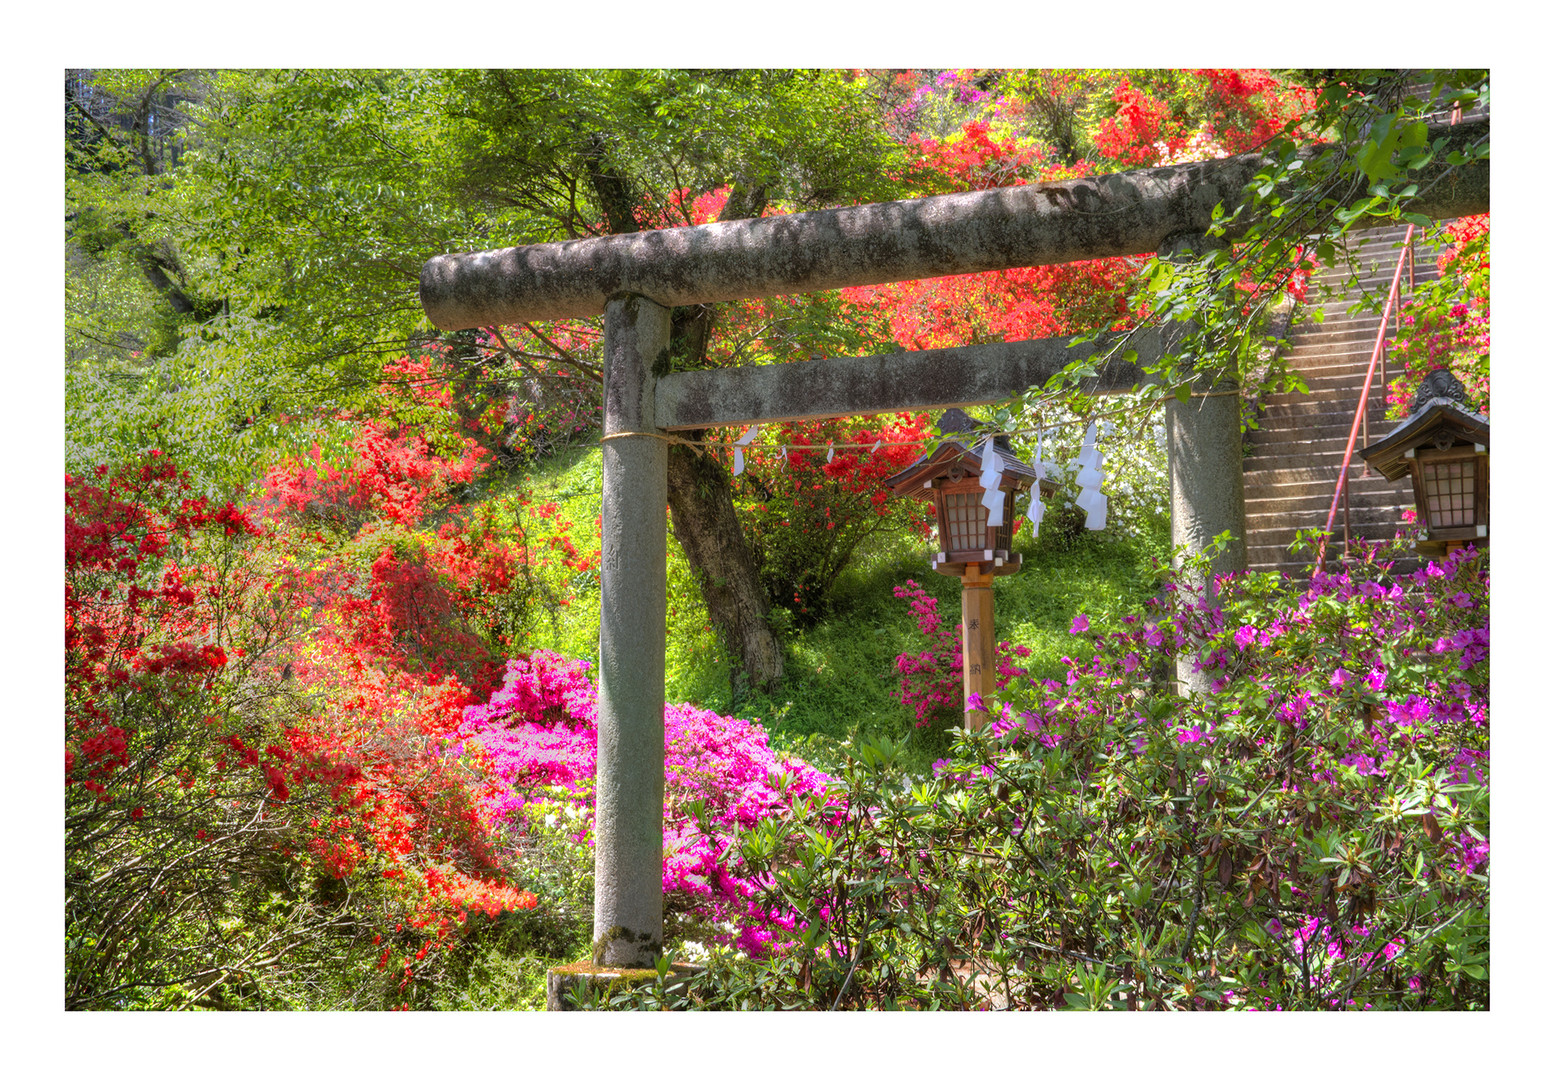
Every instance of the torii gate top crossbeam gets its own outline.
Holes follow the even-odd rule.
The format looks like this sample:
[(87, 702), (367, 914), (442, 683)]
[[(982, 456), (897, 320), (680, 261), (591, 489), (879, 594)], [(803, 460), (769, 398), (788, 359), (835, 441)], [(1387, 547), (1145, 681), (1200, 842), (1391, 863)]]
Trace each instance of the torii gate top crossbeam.
[[(1216, 203), (1234, 207), (1245, 185), (1266, 162), (1255, 154), (1246, 156), (1055, 182), (464, 254), (438, 256), (425, 263), (420, 278), (421, 303), (433, 324), (444, 331), (545, 319), (599, 316), (610, 296), (631, 292), (668, 307), (1154, 252), (1172, 233), (1208, 230)], [(1418, 180), (1422, 193), (1410, 207), (1438, 219), (1483, 211), (1489, 207), (1489, 162), (1448, 170), (1440, 155)], [(1446, 136), (1454, 149), (1470, 145), (1488, 136), (1489, 119), (1432, 127), (1430, 137)]]

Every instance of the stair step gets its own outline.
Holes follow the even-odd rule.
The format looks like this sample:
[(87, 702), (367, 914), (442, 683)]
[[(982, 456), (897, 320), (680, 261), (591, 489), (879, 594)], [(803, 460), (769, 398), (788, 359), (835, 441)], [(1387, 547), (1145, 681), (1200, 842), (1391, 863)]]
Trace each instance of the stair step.
[[(1289, 550), (1296, 537), (1296, 531), (1293, 527), (1281, 535), (1279, 543), (1256, 544), (1247, 547), (1247, 557), (1250, 568), (1260, 565), (1310, 563), (1311, 555), (1299, 552), (1294, 554)], [(1397, 530), (1359, 530), (1351, 528), (1351, 540), (1364, 540), (1371, 543), (1392, 541), (1399, 535)], [(1342, 525), (1337, 524), (1329, 545), (1342, 545), (1344, 536)]]
[[(1353, 417), (1344, 417), (1342, 413), (1332, 412), (1325, 417), (1321, 414), (1305, 417), (1264, 417), (1260, 419), (1260, 427), (1251, 435), (1246, 456), (1250, 459), (1310, 451), (1320, 453), (1331, 448), (1335, 439), (1341, 451), (1349, 436)], [(1382, 422), (1372, 415), (1369, 430), (1365, 424), (1356, 434), (1356, 447), (1360, 450), (1367, 442), (1375, 441), (1392, 428), (1391, 422)], [(1340, 422), (1331, 422), (1336, 417)]]
[[(1355, 420), (1357, 395), (1329, 394), (1303, 404), (1311, 407), (1283, 406), (1270, 407), (1256, 418), (1257, 426), (1246, 436), (1255, 445), (1262, 445), (1267, 441), (1293, 435), (1300, 439), (1346, 436)], [(1357, 437), (1375, 439), (1395, 428), (1398, 422), (1384, 418), (1382, 405), (1374, 390), (1361, 423), (1364, 434)]]
[[(1338, 394), (1348, 391), (1353, 392), (1355, 400), (1351, 404), (1352, 412), (1362, 388), (1366, 385), (1367, 358), (1345, 371), (1330, 364), (1321, 370), (1298, 369), (1308, 388), (1307, 394), (1301, 395), (1287, 394), (1271, 395), (1271, 399), (1277, 397), (1306, 398), (1315, 393), (1327, 393)], [(1372, 393), (1378, 392), (1377, 376), (1374, 371), (1372, 378)], [(1389, 373), (1390, 379), (1397, 374), (1396, 368)]]
[[(1246, 513), (1251, 516), (1283, 512), (1283, 508), (1297, 503), (1311, 505), (1321, 504), (1324, 513), (1333, 500), (1336, 484), (1333, 475), (1304, 479), (1299, 478), (1280, 484), (1258, 484), (1252, 498), (1246, 498), (1248, 487), (1244, 486)], [(1352, 513), (1358, 508), (1369, 510), (1373, 508), (1393, 513), (1414, 503), (1407, 491), (1394, 493), (1391, 489), (1369, 488), (1351, 482), (1349, 497)], [(1342, 509), (1343, 497), (1341, 492), (1340, 505)]]
[[(1360, 391), (1360, 379), (1358, 375), (1356, 385), (1348, 387), (1338, 382), (1322, 382), (1305, 394), (1286, 392), (1271, 395), (1261, 403), (1267, 414), (1279, 415), (1278, 410), (1289, 410), (1288, 415), (1296, 416), (1307, 415), (1337, 416), (1342, 412), (1352, 418), (1357, 405)], [(1379, 393), (1374, 385), (1372, 394)], [(1343, 405), (1343, 409), (1338, 409), (1335, 405)]]
[[(1250, 491), (1244, 474), (1244, 498), (1249, 513), (1263, 509), (1261, 502), (1310, 497), (1323, 499), (1325, 505), (1332, 499), (1338, 480), (1337, 463), (1331, 468), (1301, 466), (1295, 469), (1263, 471), (1255, 474), (1256, 490)], [(1352, 505), (1413, 505), (1412, 487), (1406, 482), (1395, 484), (1376, 474), (1369, 478), (1360, 478), (1359, 469), (1353, 469), (1348, 494)], [(1284, 479), (1273, 479), (1282, 471)]]
[[(1307, 384), (1307, 393), (1270, 394), (1259, 402), (1258, 427), (1247, 434), (1243, 474), (1247, 531), (1245, 539), (1250, 569), (1282, 572), (1296, 579), (1310, 575), (1311, 554), (1293, 555), (1287, 550), (1299, 529), (1322, 528), (1330, 507), (1378, 333), (1382, 305), (1349, 311), (1360, 295), (1384, 299), (1396, 273), (1406, 227), (1387, 225), (1350, 235), (1346, 247), (1357, 263), (1357, 278), (1343, 259), (1314, 273), (1310, 306), (1323, 314), (1321, 323), (1310, 316), (1296, 323), (1281, 350), (1281, 360)], [(1390, 540), (1404, 527), (1402, 513), (1414, 505), (1409, 481), (1393, 482), (1366, 472), (1358, 457), (1352, 463), (1348, 488), (1350, 536), (1370, 540)], [(1364, 427), (1356, 433), (1355, 449), (1386, 436), (1399, 422), (1385, 419), (1387, 390), (1373, 373)], [(1414, 289), (1436, 280), (1439, 244), (1427, 242), (1415, 232)], [(1334, 526), (1339, 538), (1330, 542), (1330, 569), (1341, 548), (1345, 518), (1342, 498)], [(1407, 303), (1411, 296), (1407, 263), (1400, 283), (1401, 301)], [(1395, 319), (1388, 317), (1383, 339), (1394, 337)], [(1398, 569), (1414, 570), (1417, 560), (1396, 561)], [(1399, 375), (1397, 364), (1388, 364), (1388, 378)]]
[[(1326, 354), (1363, 354), (1368, 356), (1375, 347), (1377, 324), (1376, 316), (1364, 321), (1358, 321), (1345, 327), (1328, 327), (1318, 333), (1306, 334), (1298, 330), (1296, 336), (1287, 347), (1286, 355), (1296, 357), (1320, 356)], [(1383, 340), (1391, 341), (1394, 336), (1390, 327)]]
[[(1244, 460), (1244, 472), (1250, 467), (1260, 469), (1267, 468), (1269, 462), (1280, 461), (1288, 462), (1297, 457), (1320, 459), (1332, 458), (1332, 464), (1337, 469), (1348, 442), (1349, 430), (1347, 426), (1314, 432), (1310, 429), (1293, 428), (1280, 432), (1269, 433), (1255, 444)], [(1365, 447), (1363, 437), (1357, 432), (1355, 447), (1356, 454)], [(1371, 438), (1374, 442), (1378, 438), (1379, 432), (1374, 425)]]
[[(1284, 498), (1265, 498), (1249, 501), (1246, 507), (1246, 522), (1249, 536), (1270, 528), (1288, 527), (1292, 529), (1321, 527), (1326, 520), (1332, 501), (1332, 493)], [(1376, 506), (1360, 504), (1352, 497), (1349, 517), (1353, 527), (1360, 525), (1402, 525), (1402, 511), (1410, 507), (1396, 505)], [(1336, 509), (1335, 520), (1336, 527), (1343, 526), (1344, 508), (1342, 501)]]
[[(1255, 470), (1244, 470), (1244, 490), (1248, 475), (1256, 476), (1259, 489), (1286, 495), (1285, 489), (1295, 485), (1320, 485), (1331, 493), (1337, 482), (1339, 468), (1342, 463), (1342, 453), (1323, 458), (1295, 457), (1282, 460), (1274, 459), (1281, 467), (1268, 467)], [(1390, 481), (1376, 473), (1366, 476), (1353, 463), (1350, 484), (1351, 498), (1380, 496), (1385, 492), (1394, 492), (1402, 499), (1412, 499), (1411, 488), (1407, 480)]]

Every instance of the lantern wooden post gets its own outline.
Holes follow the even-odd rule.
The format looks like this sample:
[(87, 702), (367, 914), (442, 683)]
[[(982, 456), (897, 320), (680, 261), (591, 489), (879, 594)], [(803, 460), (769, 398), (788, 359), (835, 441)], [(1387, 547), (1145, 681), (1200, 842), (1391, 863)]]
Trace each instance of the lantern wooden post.
[(989, 715), (985, 708), (974, 708), (970, 698), (976, 693), (985, 699), (996, 693), (997, 659), (995, 653), (993, 582), (994, 574), (983, 571), (981, 564), (973, 563), (966, 566), (962, 576), (963, 676), (963, 712), (966, 731), (980, 730), (987, 722)]

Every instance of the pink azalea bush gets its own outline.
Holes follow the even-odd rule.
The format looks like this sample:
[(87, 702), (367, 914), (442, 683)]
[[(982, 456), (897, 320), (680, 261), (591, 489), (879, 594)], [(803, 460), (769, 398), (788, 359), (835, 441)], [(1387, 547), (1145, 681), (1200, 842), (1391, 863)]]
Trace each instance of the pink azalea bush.
[[(686, 934), (704, 933), (721, 944), (732, 944), (757, 957), (767, 951), (775, 931), (794, 929), (794, 915), (757, 903), (761, 882), (743, 867), (734, 838), (766, 818), (788, 815), (796, 804), (823, 797), (828, 778), (802, 761), (779, 759), (759, 724), (680, 703), (665, 708), (665, 858), (663, 882), (667, 913)], [(597, 755), (597, 691), (587, 675), (588, 664), (543, 650), (509, 660), (502, 685), (486, 703), (467, 707), (450, 752), (471, 754), (507, 785), (488, 797), (491, 813), (508, 821), (522, 846), (523, 807), (573, 808), (574, 842), (592, 844), (593, 786)]]
[[(898, 699), (913, 711), (915, 725), (921, 728), (937, 723), (942, 727), (956, 722), (962, 706), (962, 638), (960, 624), (949, 624), (938, 612), (936, 598), (930, 596), (910, 578), (905, 584), (894, 588), (895, 596), (908, 601), (926, 645), (918, 651), (899, 654), (896, 663), (901, 678)], [(1026, 670), (1016, 665), (1015, 660), (1030, 656), (1030, 648), (1000, 641), (996, 647), (998, 666), (996, 685), (1002, 692), (1013, 679), (1026, 675)]]

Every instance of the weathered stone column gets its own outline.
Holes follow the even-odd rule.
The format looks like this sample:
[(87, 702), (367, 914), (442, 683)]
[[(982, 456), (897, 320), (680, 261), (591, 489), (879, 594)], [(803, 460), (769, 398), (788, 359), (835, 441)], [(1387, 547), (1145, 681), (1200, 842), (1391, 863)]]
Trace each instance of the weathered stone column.
[[(1205, 372), (1194, 384), (1192, 396), (1184, 403), (1169, 397), (1166, 407), (1172, 545), (1196, 553), (1205, 550), (1221, 532), (1230, 532), (1235, 540), (1214, 560), (1209, 575), (1190, 575), (1184, 582), (1199, 589), (1211, 604), (1216, 603), (1213, 576), (1247, 569), (1239, 385), (1234, 375)], [(1168, 237), (1158, 254), (1163, 258), (1183, 260), (1197, 258), (1222, 241), (1191, 233)], [(1184, 692), (1207, 691), (1210, 679), (1193, 671), (1193, 656), (1180, 654), (1177, 663), (1177, 680)], [(1182, 560), (1174, 558), (1174, 565), (1180, 569)]]
[(594, 962), (605, 966), (638, 967), (649, 966), (662, 950), (662, 898), (666, 572), (667, 442), (648, 433), (655, 432), (655, 382), (669, 343), (670, 310), (636, 295), (616, 295), (607, 302), (604, 323), (604, 411), (600, 646), (595, 846)]

